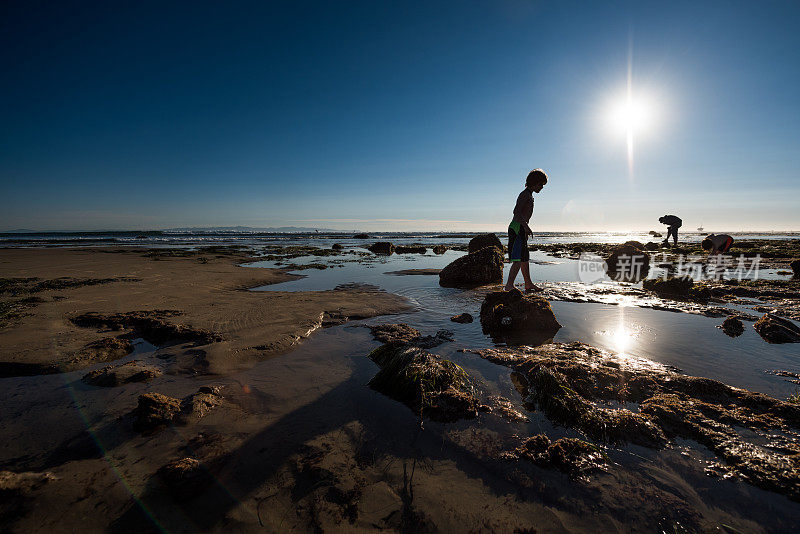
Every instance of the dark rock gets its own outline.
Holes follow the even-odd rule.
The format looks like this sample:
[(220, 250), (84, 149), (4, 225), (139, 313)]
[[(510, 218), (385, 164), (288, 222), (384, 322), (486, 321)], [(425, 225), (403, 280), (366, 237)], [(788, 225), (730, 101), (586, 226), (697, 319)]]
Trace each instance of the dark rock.
[(648, 275), (650, 264), (650, 256), (643, 248), (640, 242), (630, 241), (627, 243), (617, 246), (605, 260), (606, 267), (608, 275), (618, 281), (633, 282), (637, 282)]
[(500, 249), (493, 246), (487, 246), (477, 251), (458, 258), (443, 268), (439, 275), (439, 282), (442, 287), (471, 287), (502, 282), (503, 272), (503, 254)]
[(427, 248), (423, 246), (409, 246), (399, 245), (394, 248), (395, 253), (413, 253), (424, 254), (427, 252)]
[(180, 399), (153, 392), (140, 395), (137, 408), (134, 412), (135, 416), (134, 428), (142, 432), (152, 432), (172, 423), (186, 424), (195, 422), (207, 414), (211, 409), (222, 404), (222, 399), (219, 394), (221, 388), (217, 386), (203, 386), (197, 392)]
[(486, 247), (491, 246), (498, 248), (502, 254), (503, 250), (503, 246), (496, 234), (492, 233), (480, 235), (471, 239), (468, 246), (468, 251), (470, 254), (478, 251)]
[(179, 413), (181, 402), (179, 399), (167, 396), (159, 393), (152, 392), (140, 395), (138, 401), (138, 405), (135, 411), (136, 418), (134, 422), (134, 426), (138, 431), (147, 432), (153, 431), (171, 423)]
[[(580, 430), (590, 437), (612, 441), (627, 441), (650, 447), (659, 447), (665, 444), (665, 439), (680, 438), (693, 440), (706, 447), (724, 461), (731, 474), (763, 489), (780, 493), (796, 501), (800, 500), (800, 456), (776, 434), (776, 430), (793, 435), (800, 426), (800, 403), (781, 400), (705, 378), (686, 376), (668, 368), (642, 360), (632, 361), (577, 342), (568, 344), (556, 343), (532, 349), (493, 348), (475, 351), (488, 361), (513, 368), (512, 382), (524, 400), (524, 406), (542, 410), (554, 422)], [(540, 437), (530, 445), (534, 455), (541, 454), (547, 443)], [(639, 403), (638, 413), (623, 409), (621, 403)]]
[(489, 293), (482, 304), (480, 314), (480, 319), (484, 332), (495, 335), (505, 333), (522, 335), (541, 341), (552, 338), (561, 327), (555, 317), (548, 301), (538, 295), (524, 295), (516, 288), (510, 291), (501, 291)]
[(368, 326), (374, 338), (384, 344), (406, 344), (421, 336), (421, 333), (416, 329), (405, 324), (397, 323), (391, 323), (389, 324), (384, 324)]
[(457, 315), (450, 318), (451, 321), (464, 324), (467, 323), (472, 323), (474, 319), (472, 315), (468, 313), (464, 313)]
[(49, 482), (57, 479), (51, 472), (24, 472), (0, 471), (0, 496), (8, 494), (24, 494), (37, 489)]
[(169, 491), (172, 497), (179, 501), (188, 500), (202, 493), (210, 484), (214, 480), (201, 463), (196, 459), (189, 457), (185, 457), (168, 463), (160, 468), (157, 473)]
[(796, 278), (800, 278), (800, 259), (794, 259), (790, 264), (790, 266), (793, 272), (794, 277)]
[(739, 318), (735, 316), (731, 316), (726, 319), (725, 320), (720, 327), (727, 336), (733, 337), (737, 337), (743, 334), (744, 330), (744, 326), (742, 322)]
[(608, 467), (606, 456), (599, 447), (585, 441), (574, 438), (562, 438), (551, 443), (550, 439), (544, 434), (537, 434), (527, 439), (515, 452), (521, 458), (529, 460), (542, 467), (554, 467), (566, 473), (575, 474), (598, 470), (604, 470)]
[(791, 321), (773, 314), (767, 313), (754, 324), (754, 328), (764, 340), (770, 343), (795, 343), (800, 342), (800, 328)]
[(656, 231), (650, 231), (648, 232), (650, 236), (658, 238), (663, 237), (662, 234)]
[(353, 236), (354, 239), (369, 239), (369, 235), (365, 233), (360, 233)]
[(369, 386), (387, 396), (405, 404), (418, 415), (445, 422), (474, 417), (480, 406), (470, 392), (470, 377), (456, 364), (417, 347), (402, 345), (384, 345), (371, 352), (369, 356), (381, 369), (369, 382)]
[(123, 357), (133, 352), (133, 344), (129, 339), (118, 337), (110, 337), (101, 339), (87, 344), (81, 351), (81, 356), (87, 356), (89, 360), (101, 362), (102, 361), (112, 361)]
[(371, 331), (375, 339), (385, 344), (400, 345), (411, 345), (422, 348), (432, 348), (445, 342), (452, 341), (453, 332), (445, 330), (440, 330), (434, 335), (422, 336), (419, 331), (405, 324), (382, 324), (368, 327)]
[(659, 249), (660, 245), (657, 243), (650, 241), (652, 242), (649, 242), (644, 245), (644, 249), (648, 251), (654, 251)]
[(332, 250), (342, 250), (343, 248), (342, 244), (336, 243), (331, 246)]
[(395, 248), (393, 244), (389, 242), (376, 242), (366, 248), (372, 252), (376, 254), (383, 254), (390, 255), (394, 252)]
[(51, 472), (16, 472), (0, 470), (0, 532), (22, 532), (21, 528), (11, 528), (18, 519), (31, 515), (31, 503), (37, 498), (36, 491), (46, 484), (57, 479)]
[(704, 284), (695, 284), (693, 280), (687, 276), (681, 277), (673, 277), (665, 279), (648, 279), (643, 281), (643, 287), (645, 290), (652, 291), (660, 296), (672, 298), (681, 298), (706, 302), (710, 299), (711, 295), (710, 289)]
[(447, 247), (443, 245), (435, 245), (432, 250), (435, 254), (439, 255), (443, 254), (447, 251)]
[(144, 382), (161, 375), (161, 371), (156, 367), (146, 364), (140, 360), (134, 360), (123, 364), (108, 366), (88, 373), (82, 377), (83, 382), (91, 385), (105, 387), (113, 387), (132, 382)]

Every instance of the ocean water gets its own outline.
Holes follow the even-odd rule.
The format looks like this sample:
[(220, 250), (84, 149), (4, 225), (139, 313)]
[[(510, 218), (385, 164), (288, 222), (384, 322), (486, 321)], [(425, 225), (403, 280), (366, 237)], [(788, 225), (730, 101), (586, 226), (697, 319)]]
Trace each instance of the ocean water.
[[(292, 233), (206, 231), (99, 231), (95, 232), (60, 232), (0, 233), (0, 247), (65, 246), (92, 246), (131, 245), (151, 247), (187, 247), (217, 245), (261, 246), (266, 245), (310, 245), (326, 247), (338, 242), (344, 246), (356, 246), (378, 241), (391, 241), (396, 244), (420, 243), (431, 246), (441, 243), (456, 244), (465, 244), (478, 233), (440, 232), (370, 232), (367, 240), (353, 238), (353, 232), (316, 232)], [(581, 242), (614, 243), (636, 240), (644, 242), (661, 239), (652, 237), (646, 232), (534, 232), (529, 242), (543, 244)], [(765, 233), (761, 232), (727, 232), (738, 240), (753, 239), (783, 239), (800, 238), (800, 233), (792, 232)], [(679, 236), (684, 242), (698, 242), (710, 232), (682, 231)], [(497, 233), (502, 236), (507, 232), (501, 228)], [(663, 228), (656, 228), (664, 234)]]

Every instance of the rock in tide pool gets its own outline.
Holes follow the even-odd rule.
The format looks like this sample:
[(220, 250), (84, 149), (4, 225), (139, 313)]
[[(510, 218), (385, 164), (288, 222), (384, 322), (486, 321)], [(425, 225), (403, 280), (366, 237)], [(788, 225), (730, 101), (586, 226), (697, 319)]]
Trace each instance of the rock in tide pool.
[(791, 321), (773, 314), (767, 313), (754, 324), (754, 328), (764, 340), (770, 343), (796, 343), (800, 342), (800, 328)]
[(83, 376), (82, 381), (91, 385), (105, 387), (113, 387), (132, 382), (144, 382), (161, 375), (161, 371), (157, 367), (146, 364), (140, 360), (134, 360), (123, 364), (107, 366), (97, 370), (90, 372)]
[(443, 245), (435, 245), (432, 250), (435, 254), (439, 255), (443, 254), (447, 251), (447, 247)]
[(744, 330), (744, 326), (742, 322), (739, 318), (735, 316), (731, 316), (726, 319), (725, 320), (720, 327), (727, 336), (733, 337), (737, 337), (743, 334)]
[(644, 290), (652, 291), (658, 295), (663, 297), (672, 298), (693, 300), (701, 302), (706, 302), (710, 299), (711, 295), (710, 289), (704, 284), (695, 284), (693, 280), (687, 276), (681, 277), (673, 277), (665, 279), (661, 279), (657, 278), (644, 280), (642, 286)]
[(793, 272), (794, 277), (796, 278), (800, 278), (800, 259), (794, 259), (790, 264), (790, 266)]
[(489, 293), (485, 298), (480, 310), (480, 319), (484, 332), (494, 335), (501, 334), (510, 334), (514, 337), (519, 337), (520, 341), (526, 341), (535, 344), (552, 338), (561, 327), (556, 319), (548, 301), (537, 295), (525, 295), (516, 288), (510, 291), (501, 291)]
[(456, 315), (450, 318), (451, 322), (462, 323), (460, 324), (472, 323), (474, 319), (472, 315), (468, 313), (461, 313), (463, 314)]
[(608, 275), (612, 278), (620, 281), (631, 282), (637, 282), (648, 275), (650, 264), (650, 257), (648, 253), (643, 250), (644, 246), (640, 243), (635, 241), (630, 241), (626, 243), (618, 246), (614, 250), (605, 260)]
[(387, 324), (381, 324), (368, 327), (373, 335), (375, 339), (385, 344), (400, 345), (413, 345), (424, 349), (432, 348), (446, 342), (453, 341), (453, 332), (446, 330), (440, 330), (434, 335), (422, 336), (418, 330), (405, 324), (399, 323), (391, 323)]
[(367, 249), (376, 254), (384, 254), (391, 255), (395, 249), (394, 245), (390, 242), (376, 242), (369, 246)]
[(368, 239), (369, 237), (369, 235), (365, 233), (358, 233), (360, 234), (356, 234), (352, 237), (355, 239)]
[(394, 252), (399, 254), (404, 253), (411, 253), (424, 254), (427, 252), (427, 248), (423, 246), (411, 246), (399, 245), (395, 247)]
[(487, 246), (474, 253), (470, 253), (455, 260), (445, 267), (439, 274), (441, 287), (473, 287), (502, 282), (503, 272), (503, 254), (496, 246)]
[(468, 246), (468, 251), (470, 254), (478, 251), (488, 246), (492, 246), (498, 248), (503, 253), (503, 246), (496, 234), (492, 233), (487, 234), (480, 235), (471, 239)]
[(488, 407), (479, 404), (471, 392), (470, 379), (466, 372), (454, 363), (415, 346), (386, 344), (371, 352), (368, 356), (382, 369), (369, 381), (369, 386), (379, 392), (406, 405), (419, 415), (443, 422), (454, 421), (461, 418), (473, 418), (478, 411), (487, 411)]

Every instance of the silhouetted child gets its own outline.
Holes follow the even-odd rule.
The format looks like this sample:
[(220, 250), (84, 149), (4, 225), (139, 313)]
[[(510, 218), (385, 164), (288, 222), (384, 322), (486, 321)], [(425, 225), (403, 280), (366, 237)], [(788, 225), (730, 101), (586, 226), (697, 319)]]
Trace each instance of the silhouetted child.
[(508, 230), (508, 249), (511, 265), (505, 289), (512, 290), (517, 273), (521, 270), (525, 284), (525, 291), (541, 291), (541, 289), (533, 284), (530, 277), (529, 262), (529, 252), (526, 238), (532, 233), (528, 225), (533, 212), (534, 204), (532, 193), (541, 191), (543, 187), (547, 182), (547, 175), (540, 169), (535, 169), (529, 173), (526, 179), (525, 188), (518, 196), (513, 213), (513, 218)]
[(668, 226), (667, 235), (662, 244), (664, 245), (668, 245), (669, 239), (672, 234), (674, 240), (674, 244), (677, 245), (678, 237), (678, 230), (682, 225), (682, 221), (679, 217), (672, 215), (666, 215), (659, 218), (659, 222)]
[(712, 233), (705, 238), (701, 243), (701, 247), (705, 250), (709, 252), (709, 254), (722, 254), (728, 251), (731, 247), (734, 241), (734, 240), (730, 235), (724, 234), (716, 235)]

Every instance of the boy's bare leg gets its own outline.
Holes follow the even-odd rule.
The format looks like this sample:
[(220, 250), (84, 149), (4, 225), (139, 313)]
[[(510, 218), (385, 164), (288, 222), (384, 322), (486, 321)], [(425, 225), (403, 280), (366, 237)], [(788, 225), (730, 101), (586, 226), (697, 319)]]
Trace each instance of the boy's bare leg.
[(530, 277), (530, 267), (528, 262), (522, 262), (521, 269), (522, 273), (525, 284), (525, 291), (543, 291), (539, 286), (534, 285)]
[(514, 286), (514, 281), (518, 272), (519, 272), (522, 262), (514, 261), (511, 265), (508, 276), (508, 280), (505, 286), (505, 291), (510, 291)]

